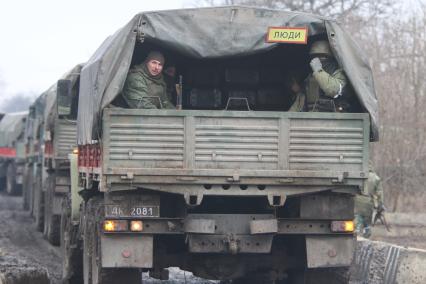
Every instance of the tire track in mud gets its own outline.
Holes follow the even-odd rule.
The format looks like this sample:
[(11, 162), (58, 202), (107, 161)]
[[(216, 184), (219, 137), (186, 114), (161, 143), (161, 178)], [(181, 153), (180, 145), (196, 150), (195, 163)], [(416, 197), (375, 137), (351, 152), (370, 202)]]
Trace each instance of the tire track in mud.
[(23, 211), (22, 197), (8, 196), (2, 191), (0, 194), (0, 283), (9, 284), (30, 283), (34, 284), (51, 283), (60, 283), (61, 264), (61, 260), (59, 248), (55, 248), (43, 239), (43, 235), (35, 229), (32, 219), (28, 211)]

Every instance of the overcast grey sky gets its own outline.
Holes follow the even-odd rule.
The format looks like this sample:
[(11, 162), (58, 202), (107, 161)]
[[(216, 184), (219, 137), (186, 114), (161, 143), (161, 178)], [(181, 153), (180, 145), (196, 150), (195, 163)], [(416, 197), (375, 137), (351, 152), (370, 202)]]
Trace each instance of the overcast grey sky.
[[(126, 24), (136, 14), (142, 11), (172, 9), (188, 7), (200, 2), (196, 0), (128, 0), (111, 1), (99, 0), (75, 0), (71, 1), (59, 0), (5, 0), (0, 2), (0, 111), (12, 111), (8, 99), (19, 94), (37, 96), (50, 87), (63, 74), (77, 64), (87, 61), (104, 39)], [(404, 15), (406, 11), (414, 11), (420, 8), (418, 3), (426, 0), (402, 0), (401, 5), (400, 16)], [(13, 101), (12, 106), (17, 103)]]
[(189, 5), (192, 1), (182, 0), (122, 0), (116, 1), (94, 0), (75, 0), (71, 1), (57, 0), (18, 0), (8, 1), (0, 1), (0, 106), (10, 97), (20, 93), (29, 94), (39, 94), (51, 86), (64, 73), (77, 64), (86, 61), (103, 41), (108, 36), (126, 24), (137, 13), (143, 11), (171, 9), (182, 8)]

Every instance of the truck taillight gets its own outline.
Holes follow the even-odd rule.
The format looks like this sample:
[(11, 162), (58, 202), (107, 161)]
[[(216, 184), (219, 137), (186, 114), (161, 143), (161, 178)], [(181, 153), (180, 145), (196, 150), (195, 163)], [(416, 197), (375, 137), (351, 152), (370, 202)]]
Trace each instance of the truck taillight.
[(128, 221), (126, 220), (105, 220), (103, 223), (103, 228), (105, 232), (119, 232), (128, 231)]
[(141, 221), (131, 221), (130, 224), (130, 230), (134, 232), (139, 232), (143, 231), (143, 222)]
[(352, 221), (332, 221), (331, 224), (331, 231), (334, 232), (347, 232), (345, 233), (353, 232), (354, 230), (354, 222)]
[(134, 232), (142, 232), (143, 230), (143, 221), (139, 220), (134, 220), (130, 221), (130, 227), (129, 225), (129, 221), (127, 220), (104, 220), (103, 224), (103, 228), (104, 232), (125, 232), (129, 231)]

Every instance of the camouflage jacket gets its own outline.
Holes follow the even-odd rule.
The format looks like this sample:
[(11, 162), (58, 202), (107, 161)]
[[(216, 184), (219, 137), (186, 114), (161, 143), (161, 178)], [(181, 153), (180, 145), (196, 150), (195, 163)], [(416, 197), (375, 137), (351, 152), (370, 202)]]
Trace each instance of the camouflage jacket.
[(328, 99), (330, 102), (335, 98), (341, 95), (344, 89), (347, 84), (347, 79), (342, 69), (337, 69), (331, 74), (327, 73), (326, 71), (322, 70), (315, 72), (307, 77), (305, 81), (305, 93), (300, 92), (296, 96), (293, 104), (288, 111), (298, 112), (306, 110), (315, 111), (315, 105), (320, 98)]
[(171, 102), (171, 96), (168, 92), (167, 86), (162, 75), (155, 76), (151, 76), (144, 63), (135, 66), (130, 70), (125, 82), (122, 93), (122, 95), (127, 104), (130, 108), (157, 109), (157, 108), (170, 109), (174, 109), (175, 107)]
[(367, 217), (371, 219), (372, 214), (373, 210), (382, 210), (383, 204), (383, 191), (380, 177), (374, 172), (370, 170), (363, 192), (355, 197), (355, 214), (360, 214)]

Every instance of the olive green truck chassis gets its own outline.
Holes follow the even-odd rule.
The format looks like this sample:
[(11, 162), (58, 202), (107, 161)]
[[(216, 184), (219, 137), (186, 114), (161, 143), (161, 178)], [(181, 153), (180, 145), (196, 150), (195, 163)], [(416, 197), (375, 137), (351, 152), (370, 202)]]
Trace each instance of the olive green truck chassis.
[(49, 132), (47, 142), (45, 148), (44, 157), (44, 166), (47, 173), (46, 186), (43, 186), (43, 199), (45, 204), (44, 209), (43, 231), (47, 239), (54, 245), (60, 245), (60, 228), (63, 200), (65, 195), (70, 192), (70, 166), (68, 158), (68, 154), (72, 153), (77, 147), (76, 139), (77, 135), (77, 130), (76, 121), (63, 118), (56, 117), (54, 123), (53, 132)]
[[(291, 278), (297, 284), (297, 271), (305, 275), (311, 269), (350, 266), (354, 249), (354, 234), (349, 221), (353, 220), (353, 197), (362, 187), (367, 175), (370, 127), (368, 114), (216, 111), (133, 110), (113, 108), (104, 110), (101, 149), (100, 167), (78, 166), (79, 190), (73, 185), (72, 192), (83, 189), (82, 195), (89, 201), (79, 208), (78, 195), (71, 193), (73, 224), (79, 224), (84, 244), (83, 257), (85, 283), (100, 282), (105, 271), (116, 271), (116, 277), (139, 275), (130, 268), (149, 269), (155, 277), (164, 278), (162, 268), (178, 266), (205, 278), (218, 279), (240, 279), (244, 282), (263, 283), (253, 279), (260, 275), (272, 281)], [(76, 169), (72, 167), (71, 176), (77, 181)]]

